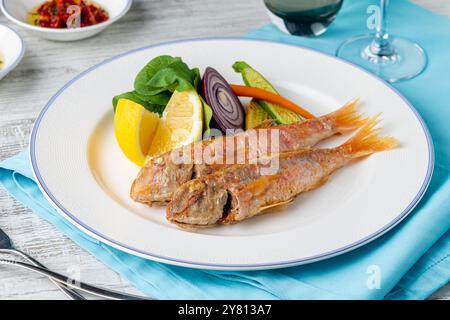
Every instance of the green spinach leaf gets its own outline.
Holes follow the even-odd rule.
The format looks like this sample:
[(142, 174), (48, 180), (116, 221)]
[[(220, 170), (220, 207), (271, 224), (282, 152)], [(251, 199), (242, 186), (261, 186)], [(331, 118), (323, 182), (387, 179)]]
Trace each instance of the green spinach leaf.
[(135, 91), (131, 91), (118, 95), (114, 97), (112, 102), (113, 106), (115, 112), (119, 99), (127, 99), (135, 102), (141, 105), (149, 111), (157, 113), (161, 115), (171, 96), (167, 94), (162, 94), (149, 97), (143, 96), (139, 94)]
[[(174, 91), (183, 91), (195, 89), (198, 92), (201, 80), (200, 72), (198, 68), (190, 69), (188, 65), (182, 61), (181, 57), (174, 57), (167, 55), (161, 55), (151, 60), (137, 75), (134, 82), (134, 91), (123, 93), (114, 97), (112, 102), (115, 112), (118, 101), (122, 98), (128, 99), (140, 104), (150, 111), (155, 112), (161, 115), (171, 96)], [(212, 116), (212, 110), (202, 99), (204, 115), (205, 129), (208, 130), (210, 121)]]
[(192, 89), (196, 89), (195, 82), (199, 70), (192, 70), (178, 57), (173, 57), (164, 55), (156, 58), (149, 62), (139, 73), (136, 78), (134, 83), (135, 89), (139, 94), (146, 95), (155, 95), (167, 91), (172, 92), (176, 90), (181, 91)]
[(142, 94), (149, 94), (148, 83), (151, 79), (158, 71), (167, 67), (172, 63), (181, 61), (181, 58), (177, 57), (173, 57), (166, 55), (161, 55), (151, 60), (138, 74), (135, 79), (134, 86), (136, 91)]
[(131, 91), (113, 97), (112, 104), (113, 104), (114, 112), (115, 112), (117, 105), (119, 100), (123, 98), (123, 99), (127, 99), (135, 102), (144, 106), (144, 108), (147, 103), (147, 101), (146, 101), (140, 97), (139, 96), (136, 91)]

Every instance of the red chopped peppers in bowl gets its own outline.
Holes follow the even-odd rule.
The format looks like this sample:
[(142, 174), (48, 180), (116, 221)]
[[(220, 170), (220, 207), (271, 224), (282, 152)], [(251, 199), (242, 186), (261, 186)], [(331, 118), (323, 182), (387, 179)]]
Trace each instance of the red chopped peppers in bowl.
[(125, 15), (129, 10), (132, 4), (132, 0), (30, 0), (0, 0), (0, 8), (3, 13), (9, 20), (26, 29), (33, 34), (46, 39), (57, 41), (73, 41), (87, 38), (97, 34), (102, 31)]
[[(104, 22), (108, 20), (109, 16), (108, 12), (99, 5), (91, 1), (83, 0), (49, 0), (44, 2), (29, 13), (29, 22), (40, 27), (53, 28), (84, 27), (90, 26)], [(67, 23), (71, 21), (79, 23), (70, 25)]]

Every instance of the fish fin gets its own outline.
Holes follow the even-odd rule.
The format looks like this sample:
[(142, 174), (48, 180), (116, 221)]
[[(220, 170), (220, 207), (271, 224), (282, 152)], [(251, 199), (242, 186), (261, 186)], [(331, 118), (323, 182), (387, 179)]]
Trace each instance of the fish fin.
[(378, 125), (381, 120), (379, 118), (381, 114), (379, 114), (367, 120), (366, 124), (362, 127), (359, 130), (356, 134), (340, 147), (347, 150), (355, 158), (366, 156), (374, 153), (386, 150), (391, 149), (398, 145), (398, 141), (393, 137), (381, 137), (379, 133), (381, 129)]
[(261, 207), (260, 208), (261, 211), (265, 210), (272, 209), (275, 207), (282, 206), (292, 203), (294, 200), (294, 198), (292, 198), (285, 201), (277, 202), (279, 203), (274, 203)]
[[(281, 207), (285, 206), (293, 202), (295, 198), (294, 196), (293, 198), (289, 199), (288, 200), (270, 204), (260, 207), (257, 213), (251, 216), (245, 217), (248, 218), (262, 214), (273, 213), (279, 212), (277, 210), (277, 209), (281, 209)], [(221, 219), (220, 223), (225, 224), (233, 224), (238, 222), (242, 220), (237, 220), (236, 215), (237, 217), (237, 210), (235, 207), (233, 210), (222, 219)]]
[(339, 109), (325, 116), (335, 121), (336, 125), (336, 130), (340, 133), (344, 133), (355, 130), (363, 125), (368, 120), (359, 113), (357, 112), (357, 108), (359, 104), (359, 98), (355, 98), (349, 102)]
[(252, 129), (264, 129), (269, 128), (275, 126), (276, 126), (276, 121), (272, 119), (267, 119), (263, 121), (259, 124), (257, 125)]
[(188, 231), (193, 231), (193, 232), (208, 228), (214, 227), (216, 225), (205, 225), (191, 224), (174, 221), (175, 220), (171, 221), (170, 220), (168, 221), (175, 225), (181, 229)]

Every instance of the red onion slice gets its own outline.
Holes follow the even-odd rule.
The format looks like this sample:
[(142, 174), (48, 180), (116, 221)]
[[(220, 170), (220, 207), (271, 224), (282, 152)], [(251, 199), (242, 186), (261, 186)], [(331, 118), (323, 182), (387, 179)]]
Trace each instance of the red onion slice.
[(213, 120), (210, 126), (221, 130), (225, 134), (227, 130), (234, 129), (244, 129), (245, 117), (245, 111), (238, 97), (235, 95), (227, 81), (214, 69), (210, 67), (207, 67), (204, 73), (202, 82), (204, 98), (213, 111)]

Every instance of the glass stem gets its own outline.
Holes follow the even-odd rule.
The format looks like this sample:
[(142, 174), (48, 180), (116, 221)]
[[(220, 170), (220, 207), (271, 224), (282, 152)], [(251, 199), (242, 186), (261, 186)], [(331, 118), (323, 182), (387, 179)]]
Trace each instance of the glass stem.
[(394, 55), (394, 51), (390, 42), (389, 35), (386, 30), (387, 30), (387, 8), (389, 0), (380, 0), (380, 20), (378, 24), (376, 29), (376, 33), (373, 41), (370, 47), (371, 54), (381, 57), (388, 57)]

